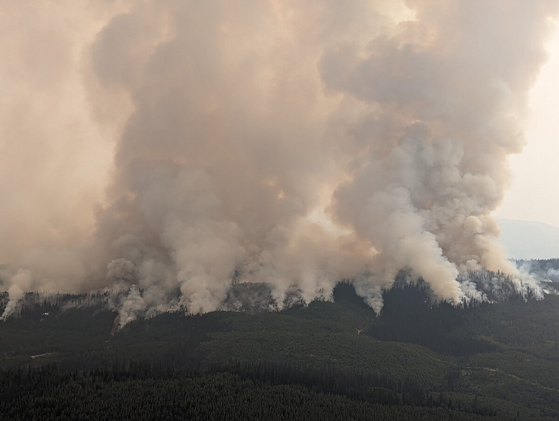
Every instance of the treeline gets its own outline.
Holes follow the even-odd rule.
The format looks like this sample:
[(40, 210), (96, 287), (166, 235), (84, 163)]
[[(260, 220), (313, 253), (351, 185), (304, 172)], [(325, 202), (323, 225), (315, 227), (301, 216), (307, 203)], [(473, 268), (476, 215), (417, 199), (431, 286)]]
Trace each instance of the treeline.
[(382, 340), (411, 342), (425, 346), (437, 352), (449, 355), (462, 356), (485, 352), (492, 352), (497, 350), (495, 344), (479, 338), (478, 334), (473, 330), (468, 322), (468, 312), (478, 306), (482, 306), (485, 304), (467, 305), (462, 308), (456, 308), (447, 303), (438, 303), (431, 301), (428, 290), (421, 284), (416, 285), (402, 284), (384, 293), (384, 305), (380, 318), (377, 323), (372, 325), (365, 333)]
[(535, 271), (539, 270), (546, 271), (552, 269), (559, 270), (559, 258), (554, 258), (550, 259), (545, 259), (523, 260), (521, 259), (515, 260), (516, 266), (527, 266), (531, 269)]
[(263, 361), (251, 363), (235, 363), (198, 369), (178, 370), (159, 364), (132, 362), (115, 364), (109, 369), (86, 371), (62, 371), (54, 366), (0, 372), (0, 419), (20, 420), (111, 419), (214, 419), (227, 420), (250, 419), (371, 419), (374, 414), (374, 419), (479, 419), (483, 416), (496, 416), (495, 411), (474, 406), (456, 408), (451, 399), (442, 394), (429, 393), (410, 380), (398, 381), (381, 376), (360, 372), (343, 372), (329, 366), (322, 370), (290, 364), (275, 364)]

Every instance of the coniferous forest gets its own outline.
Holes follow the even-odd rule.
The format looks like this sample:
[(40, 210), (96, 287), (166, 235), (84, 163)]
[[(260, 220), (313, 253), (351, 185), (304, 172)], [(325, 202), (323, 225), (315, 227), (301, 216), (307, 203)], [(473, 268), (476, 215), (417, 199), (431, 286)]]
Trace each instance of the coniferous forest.
[(356, 294), (351, 283), (341, 283), (335, 288), (333, 301), (315, 301), (307, 305), (294, 305), (282, 311), (222, 311), (199, 315), (167, 313), (148, 319), (138, 319), (115, 331), (116, 314), (90, 296), (88, 305), (68, 306), (69, 296), (32, 301), (17, 316), (0, 323), (0, 420), (118, 420), (145, 419), (238, 420), (348, 419), (359, 420), (472, 420), (559, 419), (559, 296), (549, 294), (544, 300), (526, 299), (512, 294), (502, 303), (469, 303), (457, 308), (432, 301), (423, 285), (400, 283), (384, 294), (385, 306), (378, 316)]

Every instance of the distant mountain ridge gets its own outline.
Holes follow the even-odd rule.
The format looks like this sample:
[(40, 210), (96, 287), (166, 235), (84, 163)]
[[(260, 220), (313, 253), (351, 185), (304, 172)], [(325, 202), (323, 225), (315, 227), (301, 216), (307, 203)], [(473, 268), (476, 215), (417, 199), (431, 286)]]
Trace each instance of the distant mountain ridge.
[(500, 239), (502, 243), (506, 246), (512, 258), (521, 259), (547, 259), (559, 257), (559, 227), (554, 226), (539, 222), (532, 221), (514, 220), (497, 218), (501, 228), (502, 232)]

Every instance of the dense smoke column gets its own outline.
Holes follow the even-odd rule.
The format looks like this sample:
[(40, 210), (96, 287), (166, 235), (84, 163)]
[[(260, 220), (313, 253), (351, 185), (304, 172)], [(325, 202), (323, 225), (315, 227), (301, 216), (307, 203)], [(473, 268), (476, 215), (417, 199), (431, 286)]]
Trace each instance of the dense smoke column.
[[(94, 288), (130, 289), (126, 299), (114, 304), (121, 309), (121, 326), (139, 315), (184, 308), (192, 312), (220, 309), (233, 281), (269, 283), (277, 309), (293, 289), (307, 302), (317, 297), (329, 298), (336, 281), (353, 278), (358, 291), (377, 312), (382, 305), (382, 288), (389, 288), (401, 269), (425, 280), (437, 298), (457, 302), (472, 292), (470, 283), (455, 280), (462, 271), (482, 267), (515, 273), (498, 242), (498, 228), (489, 213), (499, 204), (509, 181), (507, 155), (521, 151), (528, 93), (545, 58), (544, 44), (556, 2), (457, 0), (351, 1), (183, 1), (163, 0), (91, 5), (79, 3), (70, 11), (87, 23), (87, 36), (72, 38), (72, 32), (58, 31), (55, 46), (72, 45), (73, 56), (65, 61), (72, 77), (56, 77), (79, 85), (81, 103), (71, 96), (66, 102), (80, 105), (74, 111), (100, 134), (115, 135), (113, 163), (104, 201), (96, 206), (82, 197), (62, 212), (55, 205), (44, 213), (57, 215), (57, 235), (21, 243), (17, 250), (3, 251), (0, 275), (13, 300), (30, 289), (48, 292), (88, 290)], [(81, 205), (85, 215), (96, 214), (95, 231), (64, 229), (61, 220), (69, 220)], [(0, 223), (0, 232), (13, 232), (20, 224), (10, 224), (14, 211)], [(65, 144), (73, 144), (72, 137), (61, 131)], [(55, 73), (44, 75), (44, 86)], [(58, 98), (60, 91), (45, 94)], [(48, 12), (43, 19), (52, 26)]]
[(501, 201), (510, 178), (506, 156), (520, 151), (524, 143), (522, 125), (526, 112), (528, 92), (545, 57), (542, 42), (549, 28), (548, 18), (552, 3), (516, 1), (450, 1), (443, 4), (431, 1), (408, 1), (407, 5), (415, 11), (415, 19), (398, 25), (372, 39), (365, 47), (359, 47), (348, 43), (326, 53), (321, 60), (320, 69), (326, 88), (341, 94), (353, 106), (354, 112), (343, 109), (348, 134), (346, 141), (360, 151), (347, 167), (350, 180), (338, 187), (334, 196), (336, 217), (370, 242), (377, 251), (374, 281), (389, 287), (399, 269), (408, 268), (417, 276), (423, 277), (437, 297), (455, 302), (462, 298), (462, 291), (456, 278), (459, 271), (478, 267), (515, 273), (497, 240), (500, 230), (490, 214)]
[[(133, 266), (130, 279), (157, 295), (176, 286), (181, 290), (181, 303), (193, 312), (215, 310), (223, 301), (236, 273), (239, 281), (269, 283), (280, 308), (286, 291), (295, 284), (307, 302), (320, 294), (329, 296), (336, 281), (365, 270), (365, 265), (350, 243), (345, 251), (338, 248), (338, 234), (328, 234), (307, 218), (319, 201), (318, 194), (334, 173), (335, 161), (330, 151), (323, 146), (324, 126), (332, 106), (324, 97), (316, 65), (322, 52), (322, 34), (318, 33), (308, 40), (301, 39), (298, 26), (309, 12), (299, 6), (268, 3), (234, 5), (218, 0), (202, 4), (193, 2), (153, 3), (166, 30), (154, 33), (151, 43), (138, 34), (143, 32), (149, 15), (142, 3), (126, 15), (117, 17), (103, 30), (93, 48), (92, 64), (101, 83), (128, 90), (135, 108), (117, 145), (115, 160), (115, 178), (111, 187), (112, 203), (101, 215), (98, 236), (120, 267), (124, 261)], [(119, 41), (123, 31), (132, 44)], [(292, 12), (299, 15), (294, 23), (289, 17)], [(121, 278), (110, 271), (111, 280)], [(334, 10), (321, 12), (329, 16)]]

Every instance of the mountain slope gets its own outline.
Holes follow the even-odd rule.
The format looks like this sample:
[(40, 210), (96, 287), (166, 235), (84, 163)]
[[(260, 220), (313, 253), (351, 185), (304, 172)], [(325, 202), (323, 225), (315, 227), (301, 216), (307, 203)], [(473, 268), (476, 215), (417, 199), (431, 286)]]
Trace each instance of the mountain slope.
[[(461, 308), (431, 302), (426, 291), (419, 286), (401, 286), (385, 293), (385, 306), (379, 317), (362, 303), (350, 284), (341, 284), (335, 289), (334, 302), (316, 301), (306, 306), (298, 305), (282, 312), (214, 312), (203, 315), (163, 314), (148, 320), (140, 319), (130, 323), (111, 335), (116, 314), (105, 307), (59, 308), (39, 303), (0, 325), (0, 386), (5, 383), (3, 402), (9, 402), (13, 395), (26, 396), (26, 406), (41, 410), (44, 383), (50, 381), (55, 389), (48, 389), (51, 395), (66, 399), (70, 390), (84, 390), (79, 396), (84, 405), (103, 404), (103, 397), (116, 393), (127, 403), (129, 389), (135, 397), (155, 381), (161, 383), (144, 400), (173, 401), (184, 397), (171, 396), (181, 382), (209, 384), (206, 394), (224, 397), (218, 410), (227, 413), (234, 408), (246, 414), (254, 409), (252, 405), (260, 390), (271, 390), (263, 405), (272, 405), (282, 412), (281, 395), (298, 396), (308, 404), (310, 413), (324, 404), (324, 393), (333, 395), (349, 412), (365, 410), (363, 405), (382, 404), (391, 415), (406, 407), (406, 415), (377, 419), (422, 419), (434, 419), (436, 411), (453, 411), (452, 419), (481, 419), (487, 415), (499, 419), (559, 417), (559, 297), (549, 296), (542, 301), (513, 298), (506, 302)], [(32, 368), (28, 381), (20, 380), (23, 366)], [(188, 403), (188, 408), (204, 412), (205, 405)], [(239, 407), (229, 403), (240, 397), (248, 402)], [(195, 393), (199, 386), (184, 387), (184, 393)], [(209, 419), (197, 411), (192, 417)], [(342, 386), (368, 383), (366, 387)]]
[(553, 226), (539, 222), (503, 219), (498, 219), (502, 231), (500, 239), (503, 244), (508, 248), (511, 258), (522, 259), (547, 259), (559, 257), (559, 227)]

